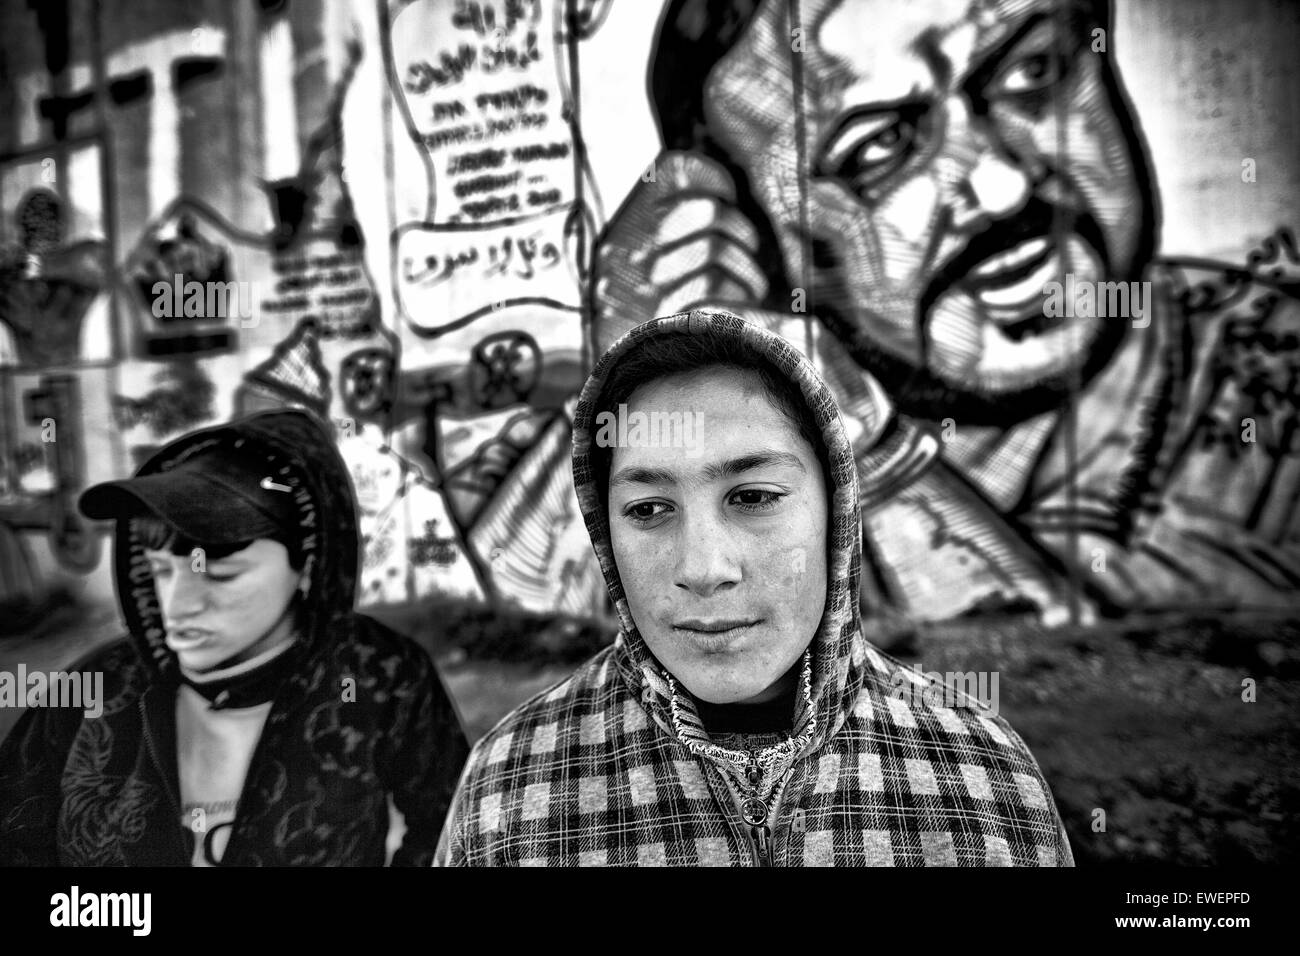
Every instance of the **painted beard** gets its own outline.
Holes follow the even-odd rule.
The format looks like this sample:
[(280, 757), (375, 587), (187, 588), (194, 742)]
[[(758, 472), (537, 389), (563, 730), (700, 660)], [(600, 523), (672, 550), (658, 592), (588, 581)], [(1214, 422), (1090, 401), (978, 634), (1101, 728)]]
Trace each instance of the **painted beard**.
[[(918, 300), (913, 321), (920, 363), (883, 351), (873, 340), (842, 278), (847, 265), (826, 242), (813, 243), (813, 263), (823, 287), (816, 308), (827, 328), (840, 340), (855, 360), (875, 376), (905, 414), (934, 421), (947, 417), (974, 425), (1009, 425), (1061, 407), (1068, 393), (1090, 380), (1109, 362), (1124, 339), (1127, 323), (1113, 320), (1096, 322), (1089, 332), (1090, 340), (1073, 346), (1087, 350), (1082, 359), (1066, 356), (1060, 367), (1018, 387), (997, 388), (976, 380), (962, 381), (937, 369), (936, 326), (961, 309), (966, 322), (996, 325), (995, 334), (1013, 346), (1045, 336), (1080, 336), (1067, 319), (1047, 317), (1044, 308), (1044, 285), (1088, 261), (1095, 281), (1130, 280), (1143, 272), (1148, 256), (1142, 256), (1125, 275), (1115, 276), (1105, 237), (1095, 217), (1071, 203), (1051, 203), (1035, 195), (1016, 216), (996, 221), (974, 236), (930, 278)], [(1152, 231), (1148, 219), (1143, 232)]]

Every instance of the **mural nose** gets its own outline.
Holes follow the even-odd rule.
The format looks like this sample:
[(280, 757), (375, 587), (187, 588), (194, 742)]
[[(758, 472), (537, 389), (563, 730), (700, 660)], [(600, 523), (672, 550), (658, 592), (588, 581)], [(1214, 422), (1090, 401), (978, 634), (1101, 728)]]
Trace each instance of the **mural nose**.
[(965, 230), (982, 227), (990, 220), (1014, 215), (1024, 206), (1030, 195), (1030, 181), (1025, 170), (990, 149), (982, 153), (965, 177), (958, 185), (960, 199), (953, 211), (952, 221), (955, 228)]
[(968, 181), (977, 203), (983, 210), (994, 216), (1005, 216), (1013, 213), (1023, 206), (1029, 194), (1029, 183), (1025, 172), (1019, 167), (989, 151), (981, 158), (969, 175)]

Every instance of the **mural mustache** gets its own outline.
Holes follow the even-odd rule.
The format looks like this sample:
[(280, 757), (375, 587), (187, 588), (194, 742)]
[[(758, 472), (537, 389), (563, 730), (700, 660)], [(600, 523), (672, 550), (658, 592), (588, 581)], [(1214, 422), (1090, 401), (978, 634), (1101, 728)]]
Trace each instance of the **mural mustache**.
[[(1040, 186), (1013, 216), (995, 219), (974, 235), (934, 271), (917, 300), (914, 314), (915, 362), (881, 349), (871, 335), (871, 315), (858, 306), (844, 277), (851, 266), (823, 238), (811, 241), (812, 261), (820, 282), (815, 294), (819, 317), (860, 363), (880, 381), (903, 412), (936, 421), (952, 415), (957, 421), (978, 425), (1013, 423), (1061, 407), (1071, 389), (1092, 379), (1110, 361), (1124, 336), (1123, 322), (1104, 323), (1077, 373), (1064, 372), (1004, 395), (968, 383), (959, 383), (933, 373), (929, 360), (932, 346), (931, 324), (938, 304), (949, 294), (965, 294), (974, 299), (973, 308), (980, 309), (979, 291), (1013, 286), (1038, 273), (1048, 281), (1059, 281), (1062, 275), (1085, 264), (1072, 261), (1068, 248), (1073, 243), (1095, 262), (1097, 281), (1111, 279), (1113, 266), (1104, 232), (1081, 198), (1046, 185)], [(1037, 286), (1027, 304), (1016, 308), (1009, 319), (997, 322), (1001, 333), (1016, 343), (1059, 328), (1066, 320), (1046, 314), (1043, 289)]]
[[(1100, 262), (1102, 276), (1110, 276), (1111, 264), (1103, 232), (1094, 217), (1078, 202), (1062, 201), (1050, 202), (1034, 194), (1013, 217), (997, 219), (967, 241), (964, 247), (937, 269), (917, 303), (917, 336), (924, 349), (928, 338), (925, 327), (935, 303), (953, 288), (974, 292), (982, 288), (1011, 285), (1037, 272), (1047, 260), (1055, 256), (1062, 272), (1068, 271), (1065, 244), (1071, 234), (1082, 239)], [(1038, 314), (1002, 327), (1004, 333), (1016, 341), (1045, 329), (1050, 322), (1039, 309)], [(1036, 242), (1035, 251), (1009, 267), (985, 271), (997, 258)]]

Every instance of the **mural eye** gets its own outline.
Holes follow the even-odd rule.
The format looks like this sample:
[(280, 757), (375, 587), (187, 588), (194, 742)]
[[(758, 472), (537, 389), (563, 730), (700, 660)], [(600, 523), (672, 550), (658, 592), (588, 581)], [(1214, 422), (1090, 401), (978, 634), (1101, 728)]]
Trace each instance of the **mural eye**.
[(993, 82), (989, 91), (989, 96), (1024, 96), (1043, 92), (1058, 83), (1063, 73), (1062, 60), (1050, 51), (1041, 51), (1015, 59), (999, 73)]
[(836, 177), (860, 194), (864, 194), (886, 181), (902, 167), (915, 151), (918, 129), (917, 116), (913, 113), (897, 113), (862, 115), (848, 118), (829, 140), (818, 163), (818, 174)]

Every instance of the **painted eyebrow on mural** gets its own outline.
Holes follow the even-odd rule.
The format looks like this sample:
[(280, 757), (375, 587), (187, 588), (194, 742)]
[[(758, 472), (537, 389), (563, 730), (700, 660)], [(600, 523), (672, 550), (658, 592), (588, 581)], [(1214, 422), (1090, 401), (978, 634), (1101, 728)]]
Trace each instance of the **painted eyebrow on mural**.
[[(1077, 0), (1049, 11), (1039, 11), (1029, 14), (1010, 36), (992, 49), (979, 56), (974, 66), (961, 80), (960, 85), (967, 95), (976, 99), (1010, 57), (1017, 52), (1017, 48), (1033, 31), (1059, 17), (1064, 22), (1061, 35), (1087, 37), (1083, 24), (1095, 20), (1091, 5), (1083, 0)], [(946, 69), (951, 76), (951, 65), (931, 36), (926, 35), (918, 40), (922, 55), (938, 69)], [(1063, 55), (1067, 52), (1064, 44), (1051, 44), (1053, 51)], [(1071, 42), (1070, 47), (1079, 45)]]
[[(771, 450), (766, 450), (707, 465), (702, 471), (702, 477), (708, 481), (737, 476), (763, 467), (792, 467), (806, 474), (806, 468), (796, 455), (786, 452)], [(618, 484), (679, 484), (679, 475), (670, 469), (629, 466), (619, 469), (610, 479), (611, 487)]]

